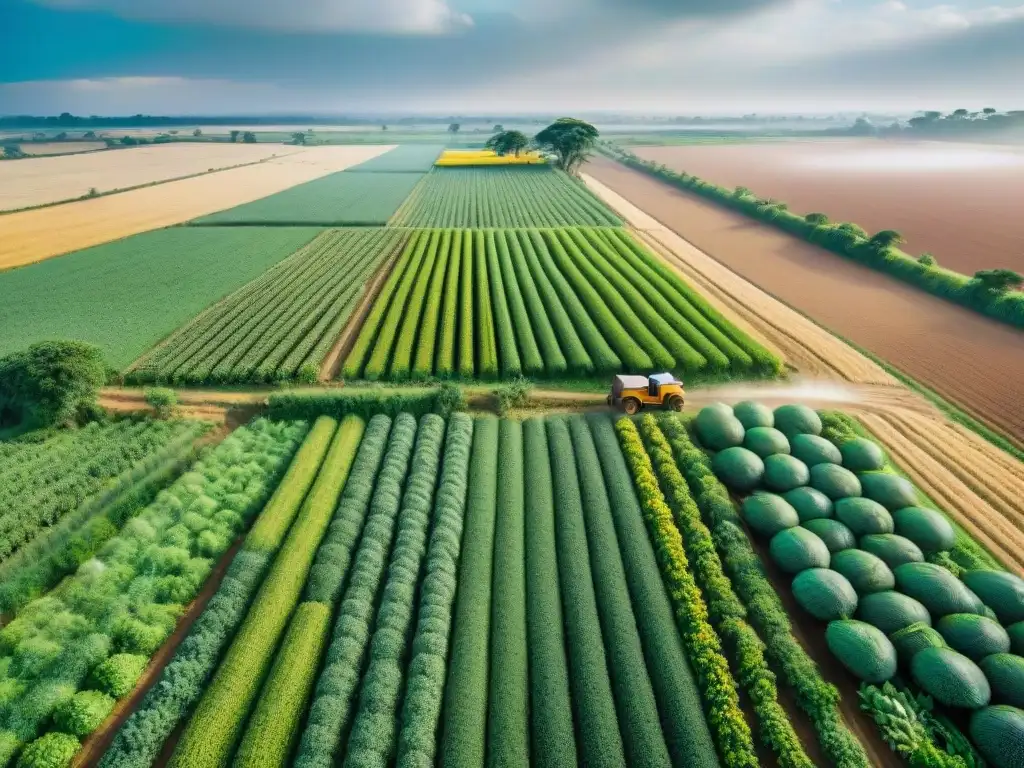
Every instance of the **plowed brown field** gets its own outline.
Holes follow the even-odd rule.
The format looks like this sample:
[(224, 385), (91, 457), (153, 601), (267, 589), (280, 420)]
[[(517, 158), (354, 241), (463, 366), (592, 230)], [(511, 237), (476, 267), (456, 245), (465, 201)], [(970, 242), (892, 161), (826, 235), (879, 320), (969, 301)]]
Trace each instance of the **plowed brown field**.
[(633, 148), (634, 154), (728, 187), (745, 186), (761, 197), (771, 197), (786, 203), (796, 213), (822, 212), (834, 220), (851, 221), (871, 232), (892, 228), (907, 238), (906, 250), (914, 254), (932, 252), (941, 265), (970, 275), (979, 269), (1006, 268), (1024, 272), (1024, 218), (1018, 214), (1024, 194), (1024, 148), (937, 142), (861, 139), (844, 139), (745, 144)]
[[(678, 267), (680, 261), (706, 276), (702, 288), (732, 295), (732, 303), (740, 314), (762, 314), (762, 332), (779, 336), (775, 346), (783, 347), (782, 336), (790, 335), (791, 359), (800, 368), (801, 358), (820, 357), (820, 367), (858, 382), (848, 369), (839, 370), (840, 356), (826, 349), (827, 340), (813, 341), (805, 326), (792, 325), (794, 313), (772, 323), (754, 304), (758, 292), (734, 282), (725, 283), (731, 272), (868, 350), (1019, 441), (1024, 440), (1024, 409), (1021, 405), (1024, 376), (1024, 333), (986, 318), (756, 222), (740, 214), (719, 207), (610, 160), (598, 158), (589, 165), (586, 172), (649, 214), (638, 226), (652, 226), (650, 216), (665, 225), (646, 234), (669, 248)], [(798, 346), (814, 348), (798, 353)]]
[(356, 165), (389, 150), (392, 146), (339, 146), (308, 148), (300, 152), (248, 166), (166, 183), (133, 191), (45, 208), (0, 216), (0, 269), (19, 266), (151, 230), (172, 225), (267, 196), (291, 187)]

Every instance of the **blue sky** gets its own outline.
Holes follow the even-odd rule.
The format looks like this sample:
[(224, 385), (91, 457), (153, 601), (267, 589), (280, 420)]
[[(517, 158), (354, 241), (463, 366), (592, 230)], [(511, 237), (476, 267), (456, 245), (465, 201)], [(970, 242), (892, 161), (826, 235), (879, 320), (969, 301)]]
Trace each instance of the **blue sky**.
[(1024, 1), (935, 0), (5, 0), (0, 51), (0, 113), (175, 114), (426, 112), (440, 113), (611, 110), (682, 114), (939, 108), (1024, 108)]

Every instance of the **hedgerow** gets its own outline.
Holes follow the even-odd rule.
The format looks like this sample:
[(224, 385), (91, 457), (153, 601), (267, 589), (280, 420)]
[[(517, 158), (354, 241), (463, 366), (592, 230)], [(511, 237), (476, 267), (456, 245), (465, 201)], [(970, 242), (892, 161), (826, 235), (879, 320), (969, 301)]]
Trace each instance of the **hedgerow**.
[(312, 420), (324, 414), (339, 419), (348, 415), (358, 415), (368, 418), (378, 414), (393, 416), (403, 413), (420, 416), (430, 413), (446, 416), (456, 410), (465, 409), (465, 402), (461, 390), (453, 384), (444, 384), (439, 387), (429, 388), (404, 393), (383, 389), (359, 388), (344, 388), (322, 391), (312, 394), (275, 393), (270, 396), (268, 415), (274, 419), (301, 419)]
[(449, 253), (447, 271), (443, 288), (443, 303), (440, 320), (441, 325), (440, 336), (437, 345), (436, 360), (434, 370), (436, 375), (441, 378), (450, 378), (456, 372), (456, 335), (459, 329), (459, 284), (462, 259), (462, 231), (456, 230), (450, 234)]
[(500, 422), (493, 590), (491, 606), (491, 633), (487, 754), (490, 765), (528, 765), (530, 756), (527, 622), (524, 523), (523, 430), (521, 422), (504, 419)]
[(824, 680), (819, 669), (793, 634), (788, 616), (743, 528), (742, 523), (724, 487), (714, 474), (708, 457), (692, 443), (684, 425), (678, 417), (668, 416), (660, 422), (670, 444), (676, 461), (693, 493), (703, 519), (711, 531), (717, 549), (735, 590), (747, 608), (749, 619), (765, 643), (768, 659), (781, 673), (783, 679), (795, 691), (798, 704), (809, 716), (818, 736), (819, 743), (832, 764), (840, 768), (867, 768), (870, 764), (862, 746), (846, 725), (838, 708), (839, 694), (835, 687)]
[(573, 447), (567, 424), (562, 419), (552, 418), (546, 422), (554, 490), (557, 555), (569, 661), (573, 704), (579, 731), (581, 761), (588, 766), (626, 766), (626, 761), (609, 674), (591, 571), (581, 494)]
[[(274, 495), (302, 507), (289, 530), (279, 553), (214, 678), (198, 705), (175, 750), (171, 765), (180, 768), (221, 765), (229, 759), (272, 661), (277, 644), (295, 608), (318, 546), (326, 530), (364, 429), (363, 421), (355, 416), (347, 418), (329, 445), (322, 435), (330, 437), (338, 424), (326, 416), (319, 419), (292, 466), (308, 461), (315, 475), (328, 454), (331, 463), (318, 477), (303, 503), (303, 495)], [(305, 453), (307, 446), (316, 446), (317, 453)], [(290, 478), (296, 486), (300, 479), (294, 476)]]
[(583, 514), (602, 634), (604, 641), (627, 765), (670, 766), (670, 758), (659, 720), (659, 715), (652, 684), (645, 661), (612, 516), (611, 507), (593, 437), (584, 418), (578, 415), (569, 420), (579, 479)]
[(530, 703), (531, 763), (541, 768), (576, 765), (576, 750), (562, 609), (559, 587), (555, 534), (553, 481), (544, 419), (534, 418), (523, 422), (524, 450), (526, 570)]
[(737, 688), (722, 652), (721, 643), (709, 622), (707, 607), (692, 574), (679, 531), (673, 521), (673, 515), (658, 484), (651, 460), (646, 452), (636, 425), (626, 417), (616, 422), (616, 430), (640, 497), (644, 515), (675, 610), (677, 623), (692, 666), (697, 677), (712, 733), (722, 761), (728, 766), (759, 766), (751, 734), (739, 706)]
[(507, 297), (512, 284), (505, 286), (499, 261), (495, 231), (487, 230), (485, 237), (486, 241), (488, 273), (491, 287), (491, 302), (492, 302), (502, 377), (513, 378), (521, 375), (523, 371), (522, 363), (517, 346), (515, 331)]
[[(305, 728), (301, 738), (294, 764), (302, 767), (330, 765), (338, 749), (350, 718), (372, 622), (375, 596), (383, 577), (386, 561), (384, 554), (390, 549), (397, 517), (402, 504), (402, 485), (410, 466), (414, 443), (419, 454), (421, 446), (428, 456), (438, 435), (436, 426), (418, 437), (416, 419), (403, 413), (395, 419), (384, 464), (379, 475), (334, 627), (325, 662), (318, 678)], [(340, 591), (341, 579), (334, 583)]]
[[(522, 360), (522, 371), (528, 376), (536, 375), (544, 372), (545, 366), (532, 326), (529, 313), (523, 295), (525, 288), (521, 286), (513, 266), (513, 260), (509, 245), (509, 239), (515, 248), (517, 244), (515, 233), (498, 230), (495, 234), (500, 270), (511, 317), (510, 321), (514, 327)], [(537, 317), (536, 323), (545, 322), (543, 313)], [(522, 255), (517, 255), (517, 259), (522, 259)]]
[[(431, 284), (436, 262), (441, 234), (441, 230), (432, 230), (419, 272), (410, 292), (402, 315), (390, 364), (388, 370), (389, 377), (395, 381), (410, 377), (421, 322), (427, 297), (427, 292)], [(435, 338), (431, 337), (430, 369), (433, 365), (432, 346)]]
[(476, 375), (481, 378), (495, 378), (498, 374), (498, 360), (497, 341), (495, 333), (495, 321), (489, 285), (490, 277), (487, 266), (487, 254), (485, 244), (485, 232), (476, 229), (474, 246), (475, 268), (475, 334), (477, 341), (477, 362)]
[(725, 574), (710, 531), (701, 519), (700, 512), (687, 484), (674, 461), (671, 448), (654, 417), (649, 414), (640, 419), (640, 431), (660, 484), (674, 515), (694, 577), (704, 596), (711, 622), (729, 652), (737, 680), (752, 702), (762, 741), (776, 754), (779, 765), (795, 768), (811, 768), (813, 764), (806, 754), (784, 708), (779, 702), (775, 676), (769, 667), (764, 655), (765, 647), (757, 633), (746, 621), (746, 611)]
[[(443, 298), (442, 293), (446, 279), (452, 232), (446, 229), (442, 232), (435, 261), (435, 265), (428, 290), (418, 337), (412, 372), (414, 377), (430, 377), (434, 371), (435, 348), (439, 348), (438, 339), (441, 307)], [(449, 326), (454, 322), (455, 318), (447, 319)]]
[(457, 578), (456, 573), (460, 554), (469, 474), (470, 454), (474, 429), (473, 420), (465, 414), (455, 414), (449, 419), (447, 444), (441, 479), (436, 495), (433, 528), (428, 547), (424, 578), (422, 582), (416, 630), (412, 645), (397, 745), (396, 765), (406, 768), (433, 764), (436, 751), (436, 735), (442, 707), (445, 672)]
[(717, 765), (714, 743), (702, 710), (700, 694), (674, 621), (672, 610), (653, 549), (645, 529), (641, 509), (611, 421), (608, 417), (595, 415), (587, 418), (603, 470), (613, 518), (638, 628), (660, 715), (662, 729), (673, 765), (677, 768), (686, 766)]
[[(415, 618), (415, 594), (427, 547), (431, 513), (440, 469), (445, 423), (439, 416), (426, 416), (420, 428), (420, 446), (415, 454), (400, 513), (396, 538), (391, 554), (386, 583), (381, 596), (369, 652), (369, 661), (361, 683), (359, 703), (349, 736), (346, 762), (359, 766), (387, 768), (393, 759), (398, 730), (397, 714), (403, 689), (405, 663)], [(447, 444), (443, 458), (457, 463), (459, 451), (468, 451), (468, 443), (454, 434)], [(451, 464), (445, 464), (445, 472), (451, 472)]]
[(484, 765), (488, 695), (488, 661), (490, 637), (490, 614), (497, 487), (497, 468), (499, 441), (499, 421), (491, 416), (484, 416), (475, 421), (461, 562), (459, 566), (450, 657), (444, 694), (444, 715), (441, 730), (440, 760), (447, 765)]
[(475, 374), (476, 325), (481, 321), (474, 313), (474, 279), (473, 234), (470, 230), (462, 233), (462, 265), (460, 289), (458, 373), (461, 378), (470, 378)]

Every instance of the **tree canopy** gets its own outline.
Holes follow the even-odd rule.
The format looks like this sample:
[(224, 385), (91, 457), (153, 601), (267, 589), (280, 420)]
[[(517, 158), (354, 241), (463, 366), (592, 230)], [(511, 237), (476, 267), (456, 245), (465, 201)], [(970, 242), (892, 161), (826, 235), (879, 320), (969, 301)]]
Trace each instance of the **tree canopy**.
[(534, 142), (540, 147), (551, 151), (558, 157), (557, 165), (567, 172), (575, 174), (588, 157), (599, 136), (599, 132), (593, 125), (575, 118), (560, 118), (534, 136)]
[(974, 275), (971, 282), (975, 284), (976, 288), (989, 293), (1001, 294), (1013, 289), (1017, 289), (1024, 285), (1024, 277), (1014, 271), (1007, 269), (978, 270)]
[(509, 130), (494, 134), (486, 143), (486, 148), (491, 149), (499, 155), (513, 154), (518, 157), (521, 151), (529, 145), (530, 141), (528, 137), (520, 131), (514, 130)]
[(28, 422), (40, 426), (60, 425), (73, 420), (77, 415), (95, 404), (99, 388), (106, 382), (106, 369), (98, 346), (76, 341), (44, 341), (32, 345), (26, 350), (0, 358), (0, 426), (12, 426)]

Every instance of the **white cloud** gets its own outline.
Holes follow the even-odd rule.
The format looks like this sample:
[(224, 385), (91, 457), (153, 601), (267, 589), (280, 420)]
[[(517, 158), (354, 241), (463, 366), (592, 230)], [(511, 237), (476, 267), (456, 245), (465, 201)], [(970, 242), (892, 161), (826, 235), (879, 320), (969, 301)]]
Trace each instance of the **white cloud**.
[(35, 0), (48, 6), (66, 9), (97, 9), (111, 12), (123, 17), (160, 21), (209, 23), (224, 26), (257, 28), (277, 31), (328, 32), (344, 31), (395, 34), (439, 34), (472, 26), (472, 17), (452, 9), (446, 0), (286, 0), (120, 0)]

